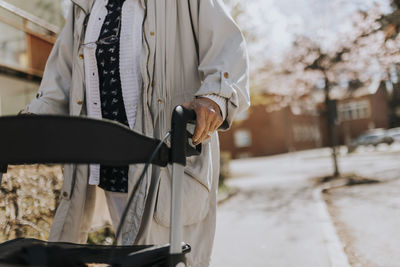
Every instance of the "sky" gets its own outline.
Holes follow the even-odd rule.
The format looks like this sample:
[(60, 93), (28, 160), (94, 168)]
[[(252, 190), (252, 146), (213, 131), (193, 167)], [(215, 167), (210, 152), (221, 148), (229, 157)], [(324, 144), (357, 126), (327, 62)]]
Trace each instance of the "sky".
[(238, 22), (241, 27), (253, 33), (258, 37), (256, 42), (249, 42), (250, 53), (257, 58), (261, 58), (260, 55), (269, 60), (275, 61), (279, 61), (285, 51), (290, 48), (296, 34), (305, 34), (327, 46), (336, 40), (340, 34), (350, 30), (351, 29), (350, 16), (359, 9), (366, 10), (378, 3), (382, 11), (386, 12), (390, 11), (390, 0), (247, 0), (245, 7), (247, 15), (242, 16)]

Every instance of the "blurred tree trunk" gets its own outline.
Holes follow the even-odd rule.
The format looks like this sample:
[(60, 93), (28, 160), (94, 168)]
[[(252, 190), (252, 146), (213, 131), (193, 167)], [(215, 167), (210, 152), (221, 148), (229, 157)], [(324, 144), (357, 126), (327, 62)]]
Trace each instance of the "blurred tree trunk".
[(334, 170), (333, 177), (339, 177), (340, 175), (337, 154), (338, 139), (337, 136), (337, 110), (336, 101), (330, 98), (330, 85), (326, 76), (325, 79), (325, 89), (324, 87), (325, 95), (325, 110), (326, 108), (325, 114), (327, 121), (328, 136), (331, 149), (331, 152)]

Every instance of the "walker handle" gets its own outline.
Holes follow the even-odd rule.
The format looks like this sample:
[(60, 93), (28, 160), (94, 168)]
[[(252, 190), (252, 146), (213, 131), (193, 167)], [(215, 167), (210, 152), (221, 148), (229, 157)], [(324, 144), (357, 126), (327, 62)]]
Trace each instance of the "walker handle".
[(189, 133), (188, 133), (186, 129), (188, 123), (195, 123), (196, 119), (196, 114), (194, 110), (188, 109), (182, 106), (177, 106), (174, 110), (172, 116), (171, 139), (171, 163), (177, 163), (186, 166), (186, 156), (200, 155), (201, 151), (201, 145), (197, 145), (194, 149), (188, 142), (188, 138), (193, 136)]
[(186, 260), (182, 250), (182, 230), (183, 226), (182, 221), (183, 184), (184, 178), (184, 167), (186, 164), (186, 145), (188, 141), (188, 133), (186, 129), (188, 123), (196, 121), (196, 114), (194, 110), (189, 110), (182, 106), (177, 106), (174, 110), (172, 115), (171, 130), (171, 153), (172, 173), (173, 175), (171, 189), (171, 210), (170, 219), (171, 223), (170, 232), (170, 243), (169, 254), (167, 264), (168, 267), (186, 266)]

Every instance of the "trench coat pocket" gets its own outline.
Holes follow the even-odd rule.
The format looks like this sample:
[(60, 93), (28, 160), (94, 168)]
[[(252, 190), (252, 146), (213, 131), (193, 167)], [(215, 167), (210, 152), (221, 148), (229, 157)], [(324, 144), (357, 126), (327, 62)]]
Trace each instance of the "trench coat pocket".
[[(201, 155), (188, 158), (184, 174), (183, 188), (182, 221), (184, 226), (195, 224), (201, 222), (208, 215), (210, 204), (210, 193), (212, 182), (212, 169), (210, 144), (203, 144)], [(166, 175), (166, 171), (172, 172), (172, 167), (168, 166), (161, 175), (156, 204), (154, 218), (159, 224), (166, 227), (170, 227), (171, 190), (171, 176)]]

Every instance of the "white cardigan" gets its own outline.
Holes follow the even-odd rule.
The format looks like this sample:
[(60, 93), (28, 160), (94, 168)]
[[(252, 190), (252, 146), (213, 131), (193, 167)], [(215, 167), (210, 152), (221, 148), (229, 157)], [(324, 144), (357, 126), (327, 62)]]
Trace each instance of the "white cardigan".
[[(144, 16), (144, 10), (138, 0), (126, 0), (123, 5), (121, 18), (120, 51), (120, 68), (120, 73), (122, 92), (127, 117), (130, 129), (133, 129), (136, 118), (136, 111), (139, 92), (142, 85), (142, 80), (140, 66), (140, 62), (142, 39), (142, 24)], [(98, 119), (102, 119), (98, 70), (96, 56), (96, 44), (85, 45), (84, 49), (84, 53), (86, 80), (86, 97), (87, 112), (89, 117)], [(107, 13), (106, 6), (109, 0), (97, 0), (94, 5), (89, 19), (85, 39), (85, 44), (96, 42), (99, 38), (101, 29)], [(95, 185), (99, 185), (100, 167), (97, 163), (90, 166), (90, 173), (89, 184)]]
[[(143, 32), (142, 31), (142, 25), (144, 17), (144, 10), (139, 0), (126, 0), (123, 5), (121, 18), (120, 47), (120, 73), (122, 93), (129, 126), (132, 130), (135, 124), (137, 103), (142, 84), (142, 79), (140, 65)], [(103, 23), (107, 14), (106, 6), (109, 0), (97, 0), (94, 5), (89, 19), (85, 39), (84, 54), (86, 90), (86, 104), (88, 117), (99, 119), (103, 118), (102, 117), (99, 84), (99, 77), (96, 56), (96, 45), (93, 43), (98, 40)], [(89, 184), (98, 186), (100, 178), (100, 165), (91, 163), (90, 168)], [(217, 103), (221, 110), (224, 119), (226, 115), (226, 99), (216, 95), (207, 95), (207, 97)]]

